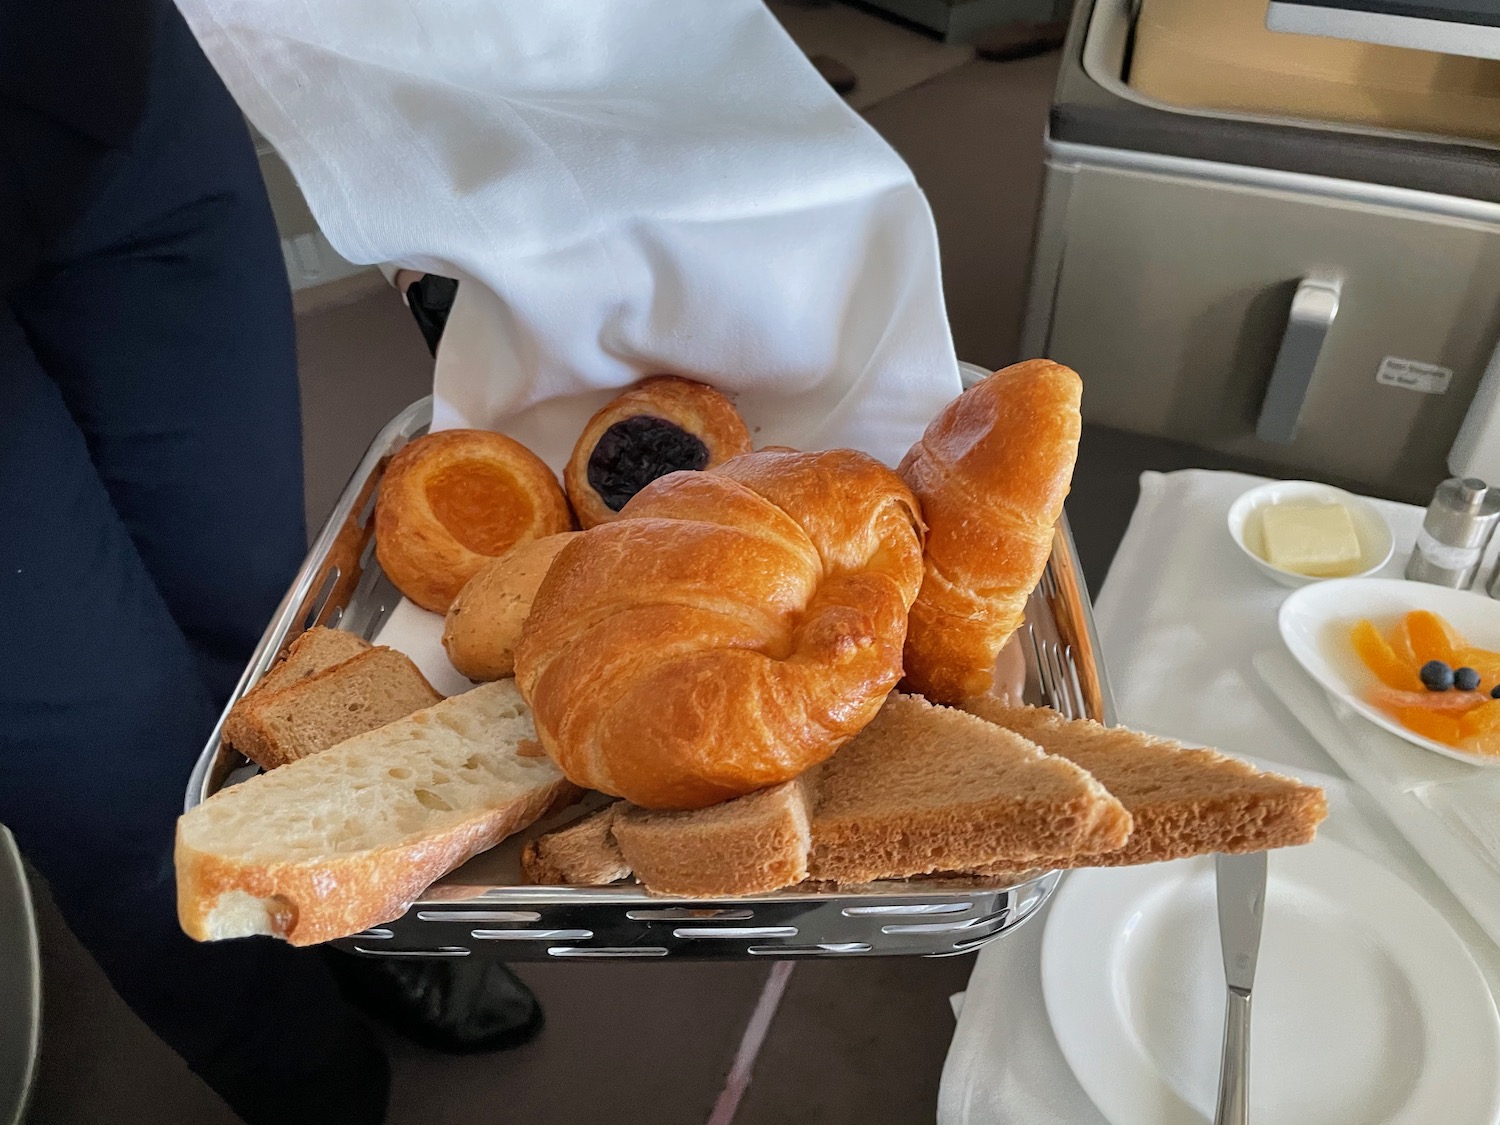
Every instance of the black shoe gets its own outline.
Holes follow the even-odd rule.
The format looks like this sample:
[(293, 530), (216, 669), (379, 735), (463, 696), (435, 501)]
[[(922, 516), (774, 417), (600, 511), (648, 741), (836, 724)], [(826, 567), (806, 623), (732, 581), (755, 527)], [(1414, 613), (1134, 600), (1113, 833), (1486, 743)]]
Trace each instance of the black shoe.
[(531, 990), (500, 962), (480, 957), (397, 960), (373, 957), (367, 958), (330, 951), (329, 960), (344, 995), (362, 1010), (418, 1045), (451, 1054), (469, 1054), (511, 1049), (533, 1040), (543, 1027), (543, 1013)]

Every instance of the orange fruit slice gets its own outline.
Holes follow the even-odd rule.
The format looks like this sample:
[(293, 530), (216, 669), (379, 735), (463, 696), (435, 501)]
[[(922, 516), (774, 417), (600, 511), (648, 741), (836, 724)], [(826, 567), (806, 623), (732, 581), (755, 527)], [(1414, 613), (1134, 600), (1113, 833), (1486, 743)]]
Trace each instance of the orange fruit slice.
[(1463, 728), (1463, 718), (1418, 707), (1403, 707), (1395, 710), (1392, 715), (1405, 727), (1418, 734), (1449, 746), (1458, 746), (1465, 736)]
[(1490, 700), (1466, 712), (1461, 717), (1462, 734), (1467, 738), (1482, 735), (1500, 734), (1500, 700)]
[(1368, 701), (1376, 707), (1393, 715), (1402, 710), (1408, 709), (1459, 716), (1491, 701), (1488, 696), (1478, 692), (1452, 692), (1404, 691), (1384, 687), (1373, 689), (1367, 696)]
[(1410, 634), (1404, 617), (1393, 626), (1389, 636), (1389, 644), (1399, 659), (1414, 669), (1419, 669), (1422, 662), (1417, 660), (1412, 644)]
[(1422, 690), (1422, 684), (1415, 668), (1401, 659), (1371, 621), (1363, 619), (1354, 625), (1350, 634), (1350, 641), (1363, 663), (1386, 687), (1409, 692), (1418, 692)]
[(1457, 653), (1468, 646), (1464, 638), (1441, 617), (1426, 610), (1414, 610), (1405, 615), (1403, 621), (1418, 666), (1432, 660), (1441, 660), (1453, 667), (1459, 666), (1455, 661)]

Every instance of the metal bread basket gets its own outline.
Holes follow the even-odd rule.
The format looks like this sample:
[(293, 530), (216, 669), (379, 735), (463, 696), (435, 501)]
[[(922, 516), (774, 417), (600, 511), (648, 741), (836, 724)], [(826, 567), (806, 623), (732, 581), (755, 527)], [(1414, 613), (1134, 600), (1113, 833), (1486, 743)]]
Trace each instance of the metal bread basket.
[[(459, 957), (485, 953), (509, 960), (632, 958), (721, 959), (961, 954), (975, 949), (1032, 917), (1053, 891), (1060, 873), (1046, 872), (1014, 884), (978, 877), (884, 881), (857, 888), (819, 889), (791, 888), (764, 896), (705, 901), (653, 896), (631, 882), (600, 887), (535, 886), (522, 883), (518, 858), (524, 841), (578, 815), (575, 808), (514, 837), (441, 878), (399, 919), (333, 944), (356, 954), (391, 957)], [(430, 427), (431, 399), (423, 399), (402, 412), (378, 434), (328, 519), (236, 688), (231, 705), (254, 685), (298, 633), (315, 625), (341, 628), (373, 640), (401, 598), (374, 558), (373, 515), (375, 498), (389, 457)], [(1026, 699), (1072, 715), (1113, 722), (1113, 710), (1086, 591), (1066, 517), (1060, 522), (1045, 575), (1029, 602), (1021, 646), (1026, 664)], [(221, 716), (190, 777), (185, 804), (190, 809), (223, 787), (254, 773), (256, 768), (220, 740)], [(966, 383), (987, 373), (965, 365)]]

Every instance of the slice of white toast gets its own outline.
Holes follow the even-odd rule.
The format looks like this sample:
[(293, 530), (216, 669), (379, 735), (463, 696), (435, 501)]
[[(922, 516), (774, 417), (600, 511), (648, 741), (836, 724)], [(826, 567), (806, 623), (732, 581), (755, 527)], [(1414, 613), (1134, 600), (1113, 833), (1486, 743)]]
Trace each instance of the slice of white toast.
[(300, 946), (345, 937), (398, 917), (440, 876), (579, 795), (537, 743), (531, 715), (512, 680), (500, 680), (450, 698), (417, 713), (222, 791), (178, 819), (175, 853), (179, 919), (186, 934), (201, 941), (269, 933)]

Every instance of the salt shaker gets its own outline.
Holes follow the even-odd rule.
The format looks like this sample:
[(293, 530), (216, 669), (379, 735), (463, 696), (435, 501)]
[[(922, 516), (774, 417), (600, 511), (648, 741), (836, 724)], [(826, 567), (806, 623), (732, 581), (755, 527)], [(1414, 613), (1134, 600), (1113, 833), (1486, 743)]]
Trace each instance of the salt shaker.
[(1500, 517), (1500, 489), (1492, 490), (1478, 478), (1451, 478), (1441, 484), (1427, 510), (1415, 549), (1405, 571), (1406, 578), (1459, 589), (1469, 588), (1476, 574), (1485, 549)]

